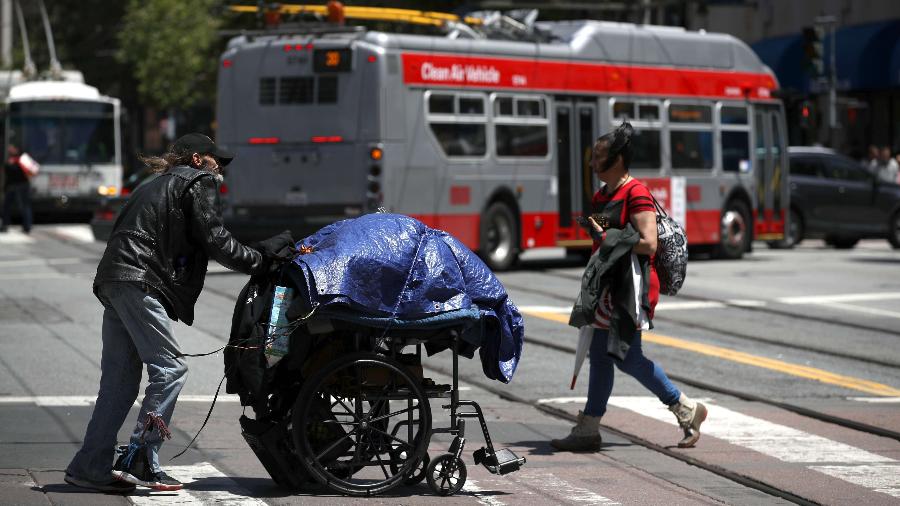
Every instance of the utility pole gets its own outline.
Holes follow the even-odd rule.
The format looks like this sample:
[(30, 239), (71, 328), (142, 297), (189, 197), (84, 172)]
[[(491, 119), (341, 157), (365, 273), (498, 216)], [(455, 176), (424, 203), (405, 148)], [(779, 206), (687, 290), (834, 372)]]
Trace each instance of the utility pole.
[(828, 80), (829, 84), (828, 112), (829, 130), (829, 143), (834, 147), (837, 125), (837, 108), (836, 85), (837, 81), (836, 72), (836, 20), (835, 16), (828, 15), (826, 16), (820, 16), (815, 18), (815, 23), (817, 27), (822, 27), (822, 32), (826, 27), (829, 31), (830, 41), (829, 76)]
[(8, 69), (12, 67), (12, 62), (13, 18), (12, 0), (0, 0), (0, 64), (3, 68)]

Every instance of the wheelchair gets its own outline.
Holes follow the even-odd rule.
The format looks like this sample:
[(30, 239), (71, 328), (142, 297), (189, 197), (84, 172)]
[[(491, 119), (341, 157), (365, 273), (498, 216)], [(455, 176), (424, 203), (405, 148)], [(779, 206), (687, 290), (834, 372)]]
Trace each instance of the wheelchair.
[[(316, 482), (335, 492), (351, 496), (381, 495), (401, 485), (412, 486), (424, 480), (435, 494), (447, 497), (460, 491), (467, 480), (467, 467), (462, 457), (466, 442), (466, 420), (477, 420), (486, 444), (473, 453), (474, 463), (483, 465), (490, 473), (504, 475), (519, 470), (527, 461), (508, 449), (495, 449), (480, 406), (475, 401), (459, 399), (459, 355), (469, 345), (464, 338), (466, 325), (450, 322), (401, 325), (334, 314), (307, 321), (302, 332), (292, 332), (290, 351), (283, 359), (279, 379), (267, 398), (270, 414), (257, 420), (241, 416), (242, 434), (276, 483), (297, 490)], [(438, 384), (423, 374), (422, 361), (423, 347), (427, 353), (451, 349), (452, 371), (451, 384)], [(448, 434), (453, 438), (446, 452), (436, 456), (427, 454), (433, 434)], [(432, 402), (449, 412), (449, 427), (433, 427)]]

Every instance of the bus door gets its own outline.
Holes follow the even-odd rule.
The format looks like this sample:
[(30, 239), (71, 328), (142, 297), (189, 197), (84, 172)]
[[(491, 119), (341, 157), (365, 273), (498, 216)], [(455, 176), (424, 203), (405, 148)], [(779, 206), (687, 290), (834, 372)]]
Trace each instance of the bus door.
[(756, 104), (754, 117), (755, 149), (754, 165), (756, 210), (755, 215), (755, 238), (759, 240), (782, 240), (789, 215), (789, 202), (788, 167), (785, 130), (782, 111), (780, 105), (762, 105)]
[(569, 99), (558, 100), (555, 102), (557, 142), (557, 166), (559, 225), (560, 233), (558, 243), (562, 246), (587, 246), (591, 244), (589, 237), (574, 221), (575, 216), (591, 213), (591, 200), (596, 186), (590, 166), (591, 150), (597, 135), (597, 107), (595, 102), (580, 102)]

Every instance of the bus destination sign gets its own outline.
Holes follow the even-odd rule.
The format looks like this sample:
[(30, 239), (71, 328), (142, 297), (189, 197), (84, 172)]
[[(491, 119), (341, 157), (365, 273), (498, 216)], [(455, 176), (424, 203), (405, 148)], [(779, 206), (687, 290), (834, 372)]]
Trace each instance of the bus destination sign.
[(313, 59), (313, 70), (316, 72), (348, 72), (352, 70), (351, 50), (347, 47), (342, 49), (318, 49), (314, 50)]

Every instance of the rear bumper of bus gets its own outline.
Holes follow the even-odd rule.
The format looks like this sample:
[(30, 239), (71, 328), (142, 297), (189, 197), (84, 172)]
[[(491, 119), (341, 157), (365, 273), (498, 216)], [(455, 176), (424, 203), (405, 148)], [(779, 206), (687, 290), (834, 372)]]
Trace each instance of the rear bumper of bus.
[(83, 215), (88, 218), (100, 204), (100, 197), (40, 196), (32, 196), (32, 209), (35, 214), (60, 216), (69, 215)]
[(227, 209), (224, 214), (225, 225), (237, 239), (243, 242), (254, 241), (270, 237), (285, 230), (290, 230), (295, 239), (300, 239), (309, 235), (325, 226), (340, 220), (356, 217), (363, 213), (362, 206), (356, 205), (320, 205), (316, 206), (243, 206)]

